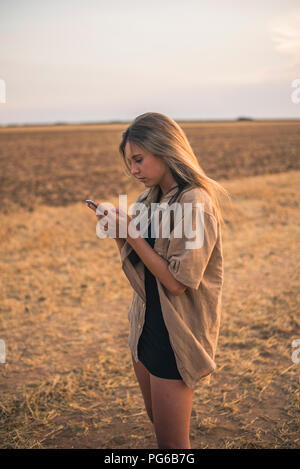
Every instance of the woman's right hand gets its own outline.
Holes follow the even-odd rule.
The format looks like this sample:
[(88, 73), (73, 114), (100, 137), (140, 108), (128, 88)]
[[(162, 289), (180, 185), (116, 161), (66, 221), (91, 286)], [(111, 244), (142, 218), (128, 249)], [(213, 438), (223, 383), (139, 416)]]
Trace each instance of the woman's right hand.
[[(99, 220), (101, 219), (108, 214), (108, 212), (106, 209), (104, 212), (104, 215), (96, 215), (97, 219)], [(96, 213), (96, 211), (97, 209), (92, 205), (88, 203), (87, 202), (88, 207)], [(108, 223), (107, 223), (104, 228), (105, 229), (109, 228), (108, 227)], [(97, 206), (98, 208), (99, 202), (95, 201), (95, 203)]]

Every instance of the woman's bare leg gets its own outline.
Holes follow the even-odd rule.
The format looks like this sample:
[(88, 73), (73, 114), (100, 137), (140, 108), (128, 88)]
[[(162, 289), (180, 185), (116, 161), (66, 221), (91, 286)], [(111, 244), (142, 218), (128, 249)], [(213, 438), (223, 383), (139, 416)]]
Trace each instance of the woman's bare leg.
[(158, 446), (160, 448), (191, 449), (189, 436), (190, 426), (190, 420), (192, 408), (193, 390), (186, 385), (182, 380), (164, 379), (150, 374), (151, 396), (153, 417), (155, 430)]
[(150, 374), (143, 364), (139, 360), (136, 364), (134, 357), (131, 353), (132, 357), (133, 365), (137, 379), (139, 383), (142, 394), (144, 400), (147, 413), (152, 423), (153, 423), (152, 407), (151, 398), (150, 378)]

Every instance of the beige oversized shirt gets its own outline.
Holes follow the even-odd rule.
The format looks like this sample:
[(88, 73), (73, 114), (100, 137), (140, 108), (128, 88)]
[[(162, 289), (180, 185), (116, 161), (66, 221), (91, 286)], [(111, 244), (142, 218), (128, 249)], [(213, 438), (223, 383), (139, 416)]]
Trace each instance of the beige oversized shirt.
[[(168, 262), (168, 269), (177, 280), (187, 286), (186, 290), (181, 295), (174, 295), (156, 278), (163, 317), (167, 329), (179, 372), (186, 385), (193, 389), (201, 379), (201, 384), (210, 384), (211, 373), (217, 368), (214, 360), (219, 332), (220, 323), (223, 279), (223, 260), (221, 231), (211, 199), (207, 192), (199, 187), (188, 187), (182, 191), (176, 202), (181, 204), (190, 203), (194, 207), (197, 202), (204, 203), (203, 221), (204, 233), (203, 246), (187, 250), (185, 242), (191, 240), (185, 236), (184, 229), (182, 238), (174, 237), (174, 229), (168, 238), (161, 236), (162, 231), (155, 240), (154, 251)], [(138, 261), (133, 261), (134, 250), (127, 240), (121, 250), (121, 256), (122, 268), (134, 290), (131, 304), (128, 311), (129, 329), (128, 344), (136, 362), (138, 361), (137, 345), (144, 326), (146, 303), (144, 264), (138, 256)], [(156, 202), (159, 190), (159, 185), (149, 188), (139, 195), (135, 203), (143, 203), (150, 209), (152, 203)], [(161, 196), (160, 204), (167, 202), (177, 191), (179, 185), (174, 185), (167, 193)], [(195, 212), (193, 207), (192, 216), (194, 225)], [(139, 213), (131, 215), (133, 219)]]

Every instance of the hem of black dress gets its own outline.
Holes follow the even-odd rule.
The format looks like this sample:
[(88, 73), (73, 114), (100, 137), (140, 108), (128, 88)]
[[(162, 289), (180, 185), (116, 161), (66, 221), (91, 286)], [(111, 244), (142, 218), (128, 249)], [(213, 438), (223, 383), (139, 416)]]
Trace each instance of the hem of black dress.
[(138, 360), (144, 365), (148, 372), (152, 374), (153, 376), (158, 377), (164, 379), (177, 380), (175, 379), (179, 380), (183, 380), (183, 379), (180, 374), (180, 378), (176, 377), (172, 378), (170, 377), (160, 376), (155, 372), (150, 371), (148, 366), (138, 357)]

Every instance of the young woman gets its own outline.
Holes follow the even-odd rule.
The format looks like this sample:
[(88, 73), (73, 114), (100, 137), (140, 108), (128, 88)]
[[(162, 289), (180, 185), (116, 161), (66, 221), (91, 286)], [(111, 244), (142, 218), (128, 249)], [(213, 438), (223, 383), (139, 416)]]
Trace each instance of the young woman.
[[(222, 193), (229, 197), (228, 192), (219, 184), (207, 176), (201, 167), (182, 129), (174, 120), (160, 113), (149, 112), (138, 116), (123, 134), (119, 149), (129, 173), (139, 180), (147, 189), (137, 197), (136, 203), (147, 209), (147, 233), (137, 230), (138, 236), (133, 236), (128, 230), (125, 237), (119, 237), (120, 211), (116, 208), (117, 233), (115, 239), (120, 251), (122, 267), (133, 288), (133, 297), (128, 313), (130, 328), (128, 343), (130, 348), (134, 370), (143, 396), (147, 413), (154, 426), (159, 448), (191, 449), (189, 436), (193, 394), (196, 384), (209, 384), (211, 375), (216, 367), (214, 360), (219, 332), (223, 278), (223, 263), (221, 226), (224, 222), (217, 194)], [(161, 231), (153, 228), (152, 208), (155, 203), (162, 207), (174, 208), (169, 237), (160, 236)], [(202, 233), (201, 242), (188, 244), (191, 239), (183, 228), (179, 237), (175, 233), (179, 224), (183, 225), (187, 220), (196, 236)], [(130, 216), (126, 214), (128, 225), (136, 215)], [(99, 221), (104, 215), (97, 215)], [(188, 206), (190, 211), (183, 210)], [(106, 223), (104, 231), (109, 227)]]

